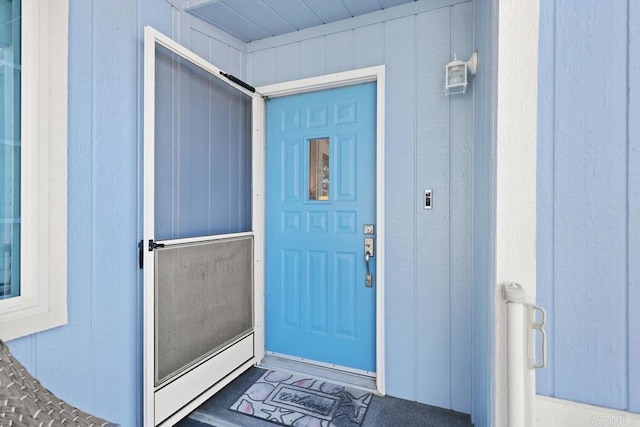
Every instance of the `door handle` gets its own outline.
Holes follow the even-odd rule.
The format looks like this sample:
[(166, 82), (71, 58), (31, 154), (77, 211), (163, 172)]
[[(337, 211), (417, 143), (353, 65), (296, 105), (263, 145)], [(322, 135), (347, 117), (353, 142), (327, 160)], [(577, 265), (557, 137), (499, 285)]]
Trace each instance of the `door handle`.
[(370, 258), (374, 256), (374, 238), (370, 237), (366, 237), (364, 240), (364, 255), (366, 267), (365, 282), (365, 287), (372, 287), (373, 283), (373, 277), (370, 271), (370, 266), (369, 262)]
[(371, 257), (375, 256), (374, 255), (374, 238), (372, 237), (366, 237), (364, 240), (364, 250), (365, 256), (368, 255)]
[(365, 259), (367, 275), (371, 274), (370, 273), (370, 271), (369, 262), (370, 256), (367, 252), (365, 255)]

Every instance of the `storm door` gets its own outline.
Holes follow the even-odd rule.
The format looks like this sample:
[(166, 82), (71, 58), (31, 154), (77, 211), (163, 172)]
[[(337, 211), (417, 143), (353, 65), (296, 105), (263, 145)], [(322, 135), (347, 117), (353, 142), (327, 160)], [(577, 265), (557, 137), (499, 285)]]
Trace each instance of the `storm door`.
[(144, 268), (144, 421), (146, 426), (171, 425), (198, 404), (254, 363), (254, 240), (252, 198), (252, 103), (262, 101), (249, 86), (232, 82), (211, 64), (148, 26), (145, 30), (144, 239), (140, 243), (140, 261)]

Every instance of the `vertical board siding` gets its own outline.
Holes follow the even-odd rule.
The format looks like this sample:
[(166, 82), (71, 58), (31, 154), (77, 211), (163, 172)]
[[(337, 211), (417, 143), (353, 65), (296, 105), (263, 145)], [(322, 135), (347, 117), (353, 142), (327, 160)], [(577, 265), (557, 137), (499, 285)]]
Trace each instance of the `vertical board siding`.
[(288, 64), (285, 66), (280, 66), (276, 68), (276, 73), (275, 77), (276, 81), (285, 81), (297, 79), (299, 78), (299, 70), (300, 66), (299, 55), (299, 44), (297, 43), (275, 47), (275, 60), (276, 64)]
[[(473, 125), (471, 119), (473, 115), (472, 98), (468, 97), (450, 97), (450, 124), (451, 128), (450, 143), (450, 209), (451, 213), (449, 222), (450, 238), (450, 260), (451, 282), (450, 298), (451, 344), (451, 409), (462, 412), (470, 412), (471, 400), (471, 357), (467, 353), (471, 348), (471, 326), (469, 322), (472, 303), (471, 276), (472, 278), (471, 216), (473, 156)], [(451, 55), (456, 54), (460, 57), (469, 58), (472, 52), (473, 36), (471, 32), (451, 31)], [(473, 28), (473, 6), (470, 2), (451, 7), (451, 23), (457, 27)], [(469, 314), (459, 315), (465, 312)]]
[[(386, 64), (386, 278), (387, 392), (392, 395), (469, 413), (471, 409), (471, 262), (471, 192), (473, 180), (472, 121), (472, 89), (464, 96), (449, 99), (443, 95), (444, 66), (454, 55), (467, 58), (472, 50), (472, 3), (468, 2), (316, 37), (254, 51), (248, 54), (251, 84), (258, 86), (381, 64)], [(426, 212), (422, 207), (422, 193), (425, 188), (434, 190), (434, 209)]]
[[(429, 370), (417, 369), (415, 383), (417, 400), (438, 406), (449, 408), (451, 404), (451, 359), (452, 349), (450, 315), (451, 311), (451, 271), (450, 267), (451, 241), (450, 237), (451, 199), (451, 136), (449, 98), (444, 96), (442, 90), (442, 62), (451, 57), (450, 23), (451, 19), (451, 8), (445, 8), (417, 16), (416, 68), (424, 78), (415, 78), (415, 99), (429, 101), (416, 103), (416, 139), (410, 143), (416, 147), (415, 164), (416, 178), (411, 200), (412, 207), (416, 213), (416, 283), (415, 312), (417, 329), (415, 338), (416, 356), (418, 363), (429, 366)], [(423, 210), (421, 199), (415, 204), (415, 195), (421, 195), (425, 189), (431, 189), (433, 193), (433, 210)], [(418, 329), (418, 325), (428, 326)]]
[(384, 25), (379, 23), (354, 29), (354, 51), (355, 53), (354, 64), (355, 69), (384, 64)]
[(418, 330), (416, 311), (416, 271), (415, 200), (415, 103), (414, 83), (415, 75), (415, 15), (385, 22), (386, 103), (385, 108), (386, 202), (386, 238), (386, 283), (387, 294), (386, 303), (386, 361), (387, 391), (390, 395), (417, 400), (416, 384), (420, 362), (417, 358), (416, 339)]
[(629, 284), (627, 305), (628, 319), (629, 383), (628, 410), (640, 414), (640, 243), (640, 119), (640, 84), (640, 3), (633, 1), (629, 1), (628, 27), (630, 32), (628, 37), (629, 43), (627, 47), (628, 57), (628, 73), (629, 83), (627, 120), (628, 132), (628, 217), (628, 247), (627, 256)]
[[(136, 283), (137, 269), (135, 241), (137, 233), (137, 195), (134, 189), (137, 181), (137, 81), (133, 78), (137, 73), (137, 53), (138, 15), (126, 6), (128, 2), (117, 1), (113, 2), (94, 2), (93, 18), (92, 75), (92, 99), (93, 125), (91, 138), (93, 151), (91, 196), (92, 202), (92, 284), (93, 290), (91, 328), (93, 340), (93, 383), (94, 405), (102, 413), (119, 418), (123, 407), (130, 407), (138, 398), (137, 351), (126, 351), (140, 338), (134, 326), (138, 320)], [(117, 53), (105, 54), (105, 50), (118, 45)], [(70, 70), (70, 83), (74, 84), (75, 70)], [(135, 411), (130, 411), (127, 421), (133, 422)], [(62, 372), (56, 382), (68, 381)], [(50, 352), (41, 350), (42, 357), (46, 360)], [(126, 348), (113, 352), (124, 343), (129, 343)], [(74, 196), (87, 197), (86, 188), (84, 194)]]
[(258, 86), (271, 84), (275, 82), (275, 70), (276, 66), (275, 59), (275, 48), (270, 48), (261, 51), (255, 52), (251, 54), (252, 69), (251, 78), (252, 76), (251, 82), (254, 86)]
[(141, 277), (138, 267), (136, 242), (141, 234), (140, 213), (141, 136), (142, 114), (142, 27), (148, 24), (173, 37), (222, 68), (228, 67), (236, 75), (245, 76), (245, 55), (229, 37), (178, 10), (166, 1), (148, 0), (115, 0), (110, 2), (90, 1), (70, 2), (69, 35), (68, 209), (68, 325), (12, 341), (8, 344), (18, 359), (50, 390), (73, 405), (127, 427), (142, 426), (141, 401), (142, 392)]
[(637, 51), (631, 49), (638, 36), (638, 11), (632, 2), (603, 3), (589, 0), (578, 7), (562, 2), (541, 4), (542, 16), (553, 19), (541, 19), (540, 110), (538, 204), (538, 274), (541, 303), (551, 306), (553, 321), (549, 337), (552, 368), (539, 374), (539, 393), (610, 408), (639, 411), (638, 372), (638, 268), (639, 260), (637, 211), (638, 205), (637, 105), (632, 93), (637, 81)]
[(325, 38), (315, 38), (299, 42), (299, 78), (305, 78), (325, 74), (326, 61), (325, 60), (326, 57)]
[[(554, 228), (553, 224), (554, 188), (554, 115), (555, 109), (554, 60), (555, 56), (554, 43), (554, 33), (551, 29), (555, 24), (555, 0), (550, 0), (547, 7), (540, 6), (539, 62), (538, 77), (538, 123), (537, 132), (538, 136), (537, 163), (537, 242), (537, 277), (538, 285), (536, 291), (537, 304), (545, 308), (548, 316), (546, 329), (550, 339), (553, 334), (556, 319), (553, 295), (553, 287), (548, 285), (554, 282)], [(537, 371), (536, 382), (537, 392), (553, 396), (554, 390), (553, 378), (555, 370), (554, 355), (554, 345), (548, 345), (548, 357), (549, 363), (546, 368)]]
[(473, 198), (472, 249), (473, 263), (473, 299), (472, 310), (473, 314), (472, 359), (472, 398), (471, 407), (472, 421), (476, 427), (487, 427), (493, 425), (494, 390), (493, 365), (493, 314), (495, 310), (495, 247), (494, 243), (495, 225), (491, 215), (496, 198), (495, 189), (495, 101), (495, 85), (497, 78), (494, 66), (497, 54), (494, 44), (497, 38), (497, 25), (494, 25), (498, 6), (496, 2), (474, 2), (474, 45), (483, 59), (481, 63), (485, 64), (474, 78), (473, 123)]
[(350, 70), (353, 69), (354, 59), (354, 32), (352, 30), (331, 34), (326, 36), (326, 57), (325, 62), (326, 74)]

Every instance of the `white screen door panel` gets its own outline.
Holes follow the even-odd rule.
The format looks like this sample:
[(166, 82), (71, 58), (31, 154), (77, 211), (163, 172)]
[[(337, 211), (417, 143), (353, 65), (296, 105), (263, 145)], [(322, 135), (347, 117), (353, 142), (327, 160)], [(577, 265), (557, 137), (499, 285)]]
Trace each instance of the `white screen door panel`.
[(144, 270), (144, 419), (145, 426), (171, 425), (187, 412), (198, 399), (211, 394), (226, 381), (240, 373), (254, 362), (254, 267), (256, 260), (252, 188), (252, 107), (257, 96), (252, 91), (226, 80), (214, 66), (148, 26), (145, 30), (144, 182), (144, 238), (140, 247)]

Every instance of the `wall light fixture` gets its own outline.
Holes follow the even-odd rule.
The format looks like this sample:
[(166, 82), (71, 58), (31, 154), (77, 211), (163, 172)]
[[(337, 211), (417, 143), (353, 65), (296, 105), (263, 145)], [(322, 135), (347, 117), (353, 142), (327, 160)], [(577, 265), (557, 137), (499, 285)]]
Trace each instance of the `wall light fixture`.
[(475, 76), (477, 72), (477, 51), (473, 51), (470, 59), (466, 61), (458, 60), (454, 53), (454, 60), (448, 63), (445, 68), (445, 75), (446, 79), (445, 84), (445, 95), (450, 95), (462, 93), (465, 93), (468, 85), (468, 72)]

